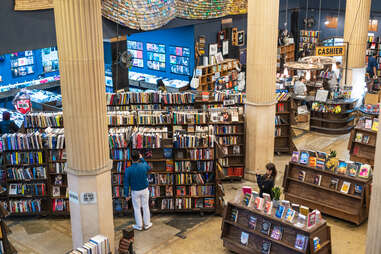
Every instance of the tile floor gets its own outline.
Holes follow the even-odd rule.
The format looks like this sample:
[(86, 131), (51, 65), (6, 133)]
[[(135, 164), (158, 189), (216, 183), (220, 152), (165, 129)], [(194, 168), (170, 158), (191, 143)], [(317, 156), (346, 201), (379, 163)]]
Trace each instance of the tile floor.
[[(136, 254), (178, 254), (229, 253), (224, 247), (220, 239), (221, 227), (221, 217), (210, 215), (189, 214), (185, 215), (155, 215), (152, 220), (154, 224), (153, 228), (145, 232), (137, 232), (135, 243)], [(20, 254), (62, 254), (68, 252), (71, 248), (71, 232), (69, 219), (48, 219), (44, 218), (36, 219), (24, 219), (16, 218), (7, 221), (12, 233), (9, 238)], [(360, 254), (365, 253), (366, 231), (367, 223), (363, 223), (360, 227), (328, 216), (327, 220), (331, 228), (334, 254)], [(312, 149), (328, 152), (332, 149), (336, 149), (338, 157), (348, 159), (347, 142), (350, 135), (331, 136), (308, 132), (301, 130), (295, 130), (296, 137), (294, 141), (298, 149)], [(256, 186), (254, 183), (244, 181), (235, 183), (225, 183), (226, 200), (231, 200), (238, 189), (244, 185)], [(290, 156), (275, 156), (274, 161), (278, 169), (277, 185), (281, 185), (285, 166), (289, 160)], [(115, 218), (116, 242), (121, 238), (121, 229), (133, 223), (133, 217)]]

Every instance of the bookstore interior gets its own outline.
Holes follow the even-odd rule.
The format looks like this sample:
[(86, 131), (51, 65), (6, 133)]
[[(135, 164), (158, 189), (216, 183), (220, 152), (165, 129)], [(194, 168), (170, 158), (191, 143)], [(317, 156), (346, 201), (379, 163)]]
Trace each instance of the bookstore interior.
[[(379, 216), (381, 179), (377, 174), (381, 162), (376, 154), (381, 95), (381, 29), (377, 26), (381, 17), (381, 2), (374, 0), (218, 0), (101, 0), (17, 0), (0, 2), (0, 20), (10, 28), (0, 26), (0, 30), (11, 31), (0, 47), (0, 253), (132, 254), (155, 253), (240, 253), (244, 254), (327, 253), (380, 254), (381, 244), (377, 235), (381, 228)], [(144, 225), (138, 225), (141, 207), (144, 215)], [(150, 226), (145, 211), (147, 206), (152, 217)], [(138, 181), (147, 182), (144, 189)]]

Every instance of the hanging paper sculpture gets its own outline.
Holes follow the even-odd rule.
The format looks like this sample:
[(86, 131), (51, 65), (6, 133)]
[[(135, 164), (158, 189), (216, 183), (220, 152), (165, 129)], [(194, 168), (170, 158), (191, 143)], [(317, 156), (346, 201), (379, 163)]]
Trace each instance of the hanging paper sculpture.
[(205, 19), (216, 18), (224, 16), (228, 14), (227, 12), (228, 8), (228, 4), (230, 0), (176, 0), (177, 16), (181, 18), (192, 19)]
[(249, 0), (229, 0), (228, 7), (228, 11), (227, 11), (229, 15), (234, 15), (245, 14), (247, 13), (248, 1)]

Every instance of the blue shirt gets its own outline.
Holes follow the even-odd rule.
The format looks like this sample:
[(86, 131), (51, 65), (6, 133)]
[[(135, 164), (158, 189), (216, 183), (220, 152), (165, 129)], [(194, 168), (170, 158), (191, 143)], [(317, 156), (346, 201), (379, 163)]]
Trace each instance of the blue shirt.
[(147, 162), (142, 158), (141, 157), (141, 161), (133, 164), (125, 170), (124, 179), (124, 193), (126, 197), (129, 196), (129, 188), (130, 186), (132, 191), (138, 191), (143, 190), (148, 187), (148, 173), (151, 169)]
[(377, 69), (377, 62), (376, 58), (372, 56), (373, 57), (369, 57), (368, 60), (367, 73), (369, 73), (370, 77), (372, 78), (375, 74), (373, 70), (375, 66)]

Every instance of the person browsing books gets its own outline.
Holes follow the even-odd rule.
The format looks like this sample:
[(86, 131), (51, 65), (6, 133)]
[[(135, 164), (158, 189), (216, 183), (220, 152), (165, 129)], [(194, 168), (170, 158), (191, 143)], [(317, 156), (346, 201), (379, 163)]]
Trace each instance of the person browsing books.
[[(131, 155), (132, 161), (132, 165), (125, 170), (124, 179), (124, 191), (127, 201), (132, 198), (132, 202), (134, 210), (135, 222), (137, 223), (132, 227), (137, 230), (143, 230), (143, 222), (144, 220), (144, 229), (146, 230), (153, 226), (152, 225), (150, 218), (149, 202), (148, 175), (150, 173), (151, 169), (147, 162), (146, 162), (141, 154), (134, 150)], [(129, 195), (129, 190), (131, 187), (131, 198)], [(141, 211), (143, 207), (143, 221)]]
[(16, 133), (19, 129), (19, 128), (12, 119), (11, 121), (10, 119), (11, 117), (11, 113), (7, 111), (4, 111), (3, 114), (2, 120), (0, 123), (0, 134), (11, 133)]
[(263, 197), (263, 193), (271, 194), (270, 195), (272, 199), (273, 197), (273, 195), (272, 190), (274, 186), (277, 173), (277, 171), (275, 166), (273, 163), (270, 163), (266, 164), (266, 173), (263, 175), (256, 174), (257, 182), (258, 186), (260, 190), (260, 197)]

